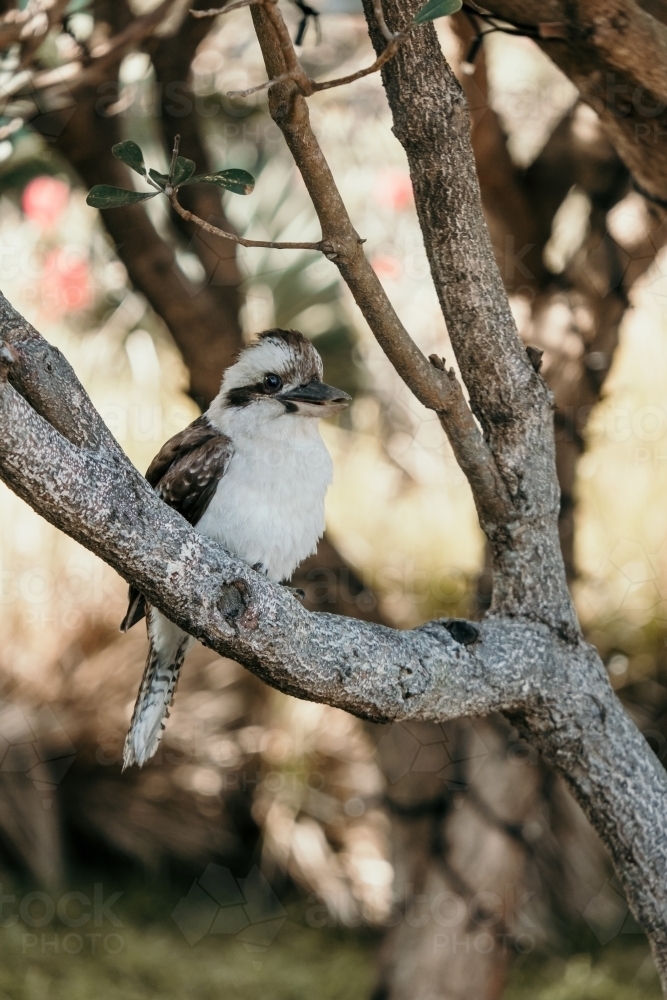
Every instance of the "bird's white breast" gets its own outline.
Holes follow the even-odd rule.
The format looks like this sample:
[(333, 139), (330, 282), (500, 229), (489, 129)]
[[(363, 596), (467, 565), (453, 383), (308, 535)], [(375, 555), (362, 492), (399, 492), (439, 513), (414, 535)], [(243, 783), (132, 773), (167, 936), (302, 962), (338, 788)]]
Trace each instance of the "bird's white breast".
[(289, 415), (257, 430), (256, 434), (241, 433), (238, 426), (224, 429), (232, 438), (234, 454), (210, 504), (197, 526), (197, 530), (211, 537), (252, 565), (261, 563), (272, 580), (279, 581), (288, 579), (298, 564), (314, 551), (324, 529), (324, 498), (332, 477), (332, 461), (317, 428), (317, 420)]

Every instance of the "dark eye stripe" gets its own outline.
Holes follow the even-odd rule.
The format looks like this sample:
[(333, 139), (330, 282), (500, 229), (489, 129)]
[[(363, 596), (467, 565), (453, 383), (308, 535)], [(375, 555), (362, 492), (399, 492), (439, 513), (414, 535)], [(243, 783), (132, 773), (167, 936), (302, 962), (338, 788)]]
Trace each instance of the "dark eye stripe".
[(250, 385), (230, 389), (227, 394), (227, 401), (230, 406), (243, 407), (250, 404), (258, 398), (267, 396), (279, 390), (283, 384), (282, 379), (279, 378), (279, 384), (275, 390), (268, 390), (262, 382), (255, 383)]
[(261, 385), (254, 384), (250, 385), (231, 389), (227, 394), (227, 401), (230, 406), (241, 407), (247, 406), (251, 403), (260, 395), (265, 395)]

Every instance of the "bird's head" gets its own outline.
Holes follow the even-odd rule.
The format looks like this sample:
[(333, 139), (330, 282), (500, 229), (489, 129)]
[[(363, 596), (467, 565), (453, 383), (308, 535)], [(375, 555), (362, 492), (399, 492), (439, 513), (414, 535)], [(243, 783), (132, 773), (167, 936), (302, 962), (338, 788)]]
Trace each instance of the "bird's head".
[(248, 410), (258, 420), (293, 415), (320, 418), (339, 412), (352, 401), (344, 391), (322, 382), (323, 369), (321, 357), (310, 341), (301, 333), (290, 330), (272, 329), (260, 335), (259, 339), (245, 348), (240, 354), (236, 363), (228, 368), (223, 378), (220, 391), (211, 410)]

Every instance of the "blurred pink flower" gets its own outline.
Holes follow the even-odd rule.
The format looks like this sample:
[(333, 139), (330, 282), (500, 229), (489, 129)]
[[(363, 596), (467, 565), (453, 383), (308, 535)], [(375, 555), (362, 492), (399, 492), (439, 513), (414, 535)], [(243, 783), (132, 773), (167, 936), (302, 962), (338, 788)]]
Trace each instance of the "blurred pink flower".
[(59, 316), (69, 312), (77, 311), (89, 306), (94, 298), (89, 265), (86, 259), (68, 252), (61, 247), (50, 252), (45, 261), (44, 272), (40, 287), (40, 298), (43, 310)]
[(372, 268), (380, 279), (391, 280), (399, 280), (402, 273), (402, 264), (400, 260), (388, 254), (379, 254), (371, 260)]
[(58, 220), (68, 205), (70, 193), (69, 186), (64, 182), (53, 177), (44, 175), (35, 178), (27, 184), (23, 192), (21, 201), (22, 209), (27, 218), (44, 228), (52, 227)]
[(380, 206), (397, 211), (403, 210), (411, 205), (413, 200), (413, 191), (410, 177), (407, 172), (394, 168), (384, 168), (378, 172), (374, 192), (375, 199)]

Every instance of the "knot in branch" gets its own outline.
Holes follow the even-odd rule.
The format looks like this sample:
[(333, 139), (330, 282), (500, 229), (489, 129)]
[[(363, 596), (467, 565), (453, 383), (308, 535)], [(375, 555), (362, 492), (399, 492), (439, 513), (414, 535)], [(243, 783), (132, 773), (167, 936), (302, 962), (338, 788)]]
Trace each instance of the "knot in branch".
[(467, 646), (476, 643), (480, 637), (480, 632), (477, 626), (463, 619), (453, 619), (449, 620), (445, 619), (440, 622), (458, 644)]
[(226, 621), (236, 631), (239, 624), (249, 629), (257, 629), (258, 622), (256, 616), (251, 607), (250, 591), (244, 580), (237, 579), (228, 584), (223, 585), (216, 605)]
[(338, 261), (352, 258), (364, 241), (359, 239), (345, 239), (335, 237), (321, 240), (320, 249), (327, 259), (334, 261)]
[(246, 599), (248, 592), (246, 584), (241, 580), (234, 580), (232, 584), (223, 586), (217, 605), (226, 620), (231, 621), (238, 619), (246, 609)]

